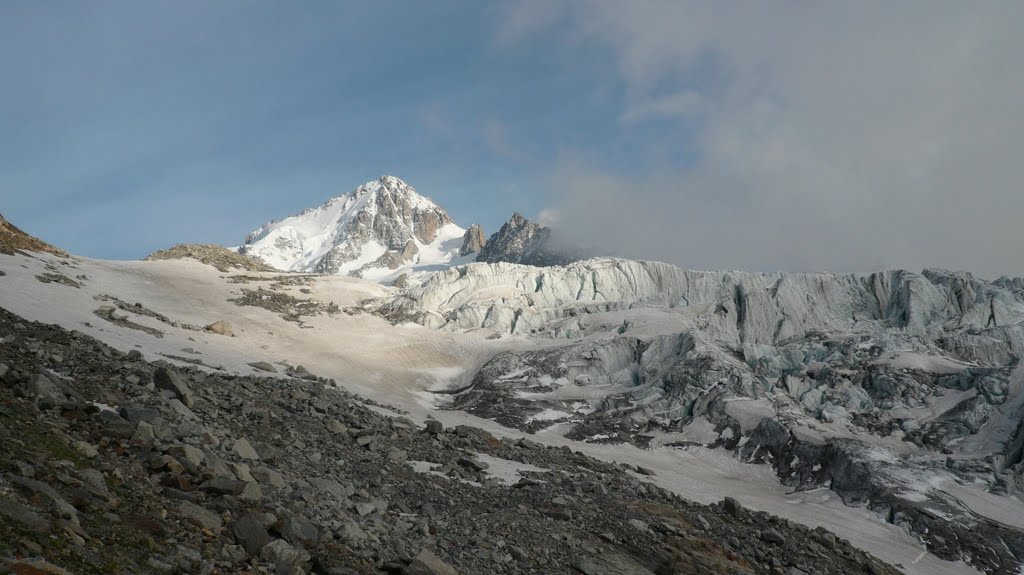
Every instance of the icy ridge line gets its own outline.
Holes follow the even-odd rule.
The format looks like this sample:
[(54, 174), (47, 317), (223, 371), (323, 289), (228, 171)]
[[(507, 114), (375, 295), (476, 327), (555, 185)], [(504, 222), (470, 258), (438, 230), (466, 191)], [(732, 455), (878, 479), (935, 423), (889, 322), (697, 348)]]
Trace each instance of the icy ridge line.
[(719, 271), (686, 270), (664, 263), (600, 257), (560, 267), (539, 268), (505, 263), (467, 265), (440, 271), (423, 283), (376, 305), (388, 314), (405, 313), (420, 323), (436, 328), (463, 329), (486, 328), (503, 333), (534, 333), (543, 330), (548, 323), (597, 305), (600, 311), (643, 306), (670, 308), (708, 306), (704, 316), (709, 324), (701, 328), (719, 340), (737, 344), (770, 345), (820, 329), (852, 330), (877, 328), (899, 328), (918, 335), (938, 330), (952, 321), (950, 328), (968, 329), (1014, 328), (1010, 345), (1016, 353), (1024, 349), (1020, 326), (1024, 318), (1024, 292), (1020, 280), (1002, 279), (989, 283), (967, 273), (927, 270), (919, 274), (903, 270), (858, 274)]

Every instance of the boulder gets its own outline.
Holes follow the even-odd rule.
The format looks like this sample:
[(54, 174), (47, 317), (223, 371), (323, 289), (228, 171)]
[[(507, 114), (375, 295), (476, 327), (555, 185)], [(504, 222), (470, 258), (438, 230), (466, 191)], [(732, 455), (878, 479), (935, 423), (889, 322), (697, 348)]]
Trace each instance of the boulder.
[(170, 368), (161, 366), (154, 372), (153, 381), (155, 385), (158, 389), (166, 390), (172, 392), (181, 403), (186, 407), (190, 408), (194, 406), (194, 395), (187, 383), (177, 372)]
[(63, 405), (66, 401), (66, 397), (59, 386), (43, 374), (34, 374), (29, 379), (24, 387), (25, 394), (34, 400), (39, 407), (45, 409), (51, 408), (59, 405)]
[(240, 457), (247, 460), (259, 460), (260, 457), (256, 450), (248, 440), (245, 437), (235, 440), (232, 450)]
[(404, 570), (404, 575), (459, 575), (457, 570), (443, 561), (429, 550), (423, 549)]
[(179, 503), (179, 513), (187, 519), (212, 532), (216, 533), (222, 528), (222, 520), (220, 515), (198, 505), (188, 501), (183, 501)]
[(232, 325), (224, 321), (217, 321), (204, 327), (205, 331), (219, 335), (230, 337), (234, 337), (234, 334)]
[(232, 532), (237, 543), (240, 544), (249, 556), (253, 556), (259, 553), (262, 548), (273, 540), (271, 537), (259, 516), (255, 514), (249, 514), (238, 520), (232, 527)]

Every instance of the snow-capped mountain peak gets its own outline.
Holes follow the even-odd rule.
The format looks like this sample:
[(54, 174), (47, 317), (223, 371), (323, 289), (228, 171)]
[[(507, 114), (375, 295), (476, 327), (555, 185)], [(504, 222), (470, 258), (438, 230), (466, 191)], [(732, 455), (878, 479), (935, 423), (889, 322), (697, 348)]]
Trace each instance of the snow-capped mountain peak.
[(378, 279), (396, 275), (409, 268), (450, 263), (458, 257), (465, 230), (455, 224), (446, 211), (399, 178), (392, 176), (382, 176), (347, 193), (330, 199), (323, 204), (282, 220), (268, 223), (249, 234), (240, 249), (241, 253), (258, 257), (272, 266), (284, 270), (360, 276)]

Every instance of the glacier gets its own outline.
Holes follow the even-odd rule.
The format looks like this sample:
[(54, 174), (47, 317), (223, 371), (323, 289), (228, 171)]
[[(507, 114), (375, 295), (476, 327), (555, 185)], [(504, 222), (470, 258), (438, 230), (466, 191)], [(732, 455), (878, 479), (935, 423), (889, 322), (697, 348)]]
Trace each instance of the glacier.
[(506, 347), (459, 386), (442, 391), (450, 407), (533, 433), (557, 433), (573, 440), (606, 444), (726, 449), (741, 460), (772, 465), (782, 483), (798, 490), (833, 488), (848, 504), (865, 505), (921, 538), (933, 553), (948, 560), (963, 558), (983, 569), (1007, 571), (1024, 552), (1024, 534), (995, 509), (1024, 499), (1024, 368), (1024, 281), (1006, 277), (991, 282), (964, 272), (895, 270), (864, 274), (709, 271), (687, 270), (660, 262), (597, 258), (561, 266), (537, 267), (505, 263), (474, 263), (443, 270), (398, 292), (364, 301), (359, 308), (398, 324), (415, 323), (440, 331), (470, 333), (507, 342)]

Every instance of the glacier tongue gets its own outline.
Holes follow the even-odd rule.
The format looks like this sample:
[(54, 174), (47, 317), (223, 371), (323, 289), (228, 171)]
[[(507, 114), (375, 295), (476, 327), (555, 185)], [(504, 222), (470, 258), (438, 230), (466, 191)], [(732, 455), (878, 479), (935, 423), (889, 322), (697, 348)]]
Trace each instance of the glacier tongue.
[(1024, 297), (1008, 282), (988, 283), (964, 274), (928, 270), (921, 274), (901, 270), (880, 272), (867, 275), (819, 273), (756, 273), (733, 271), (693, 271), (658, 262), (597, 258), (560, 267), (539, 268), (505, 263), (469, 265), (445, 270), (427, 279), (424, 283), (378, 305), (394, 313), (403, 311), (429, 326), (456, 329), (486, 328), (499, 333), (527, 334), (545, 332), (554, 337), (573, 337), (581, 334), (571, 326), (581, 314), (635, 308), (675, 309), (700, 319), (701, 330), (730, 345), (771, 345), (823, 329), (850, 331), (892, 329), (919, 335), (936, 334), (955, 321), (956, 335), (944, 341), (966, 359), (1002, 364), (1024, 348), (1024, 339), (1012, 329), (1002, 335), (1006, 345), (983, 351), (970, 344), (975, 329), (1014, 328), (1024, 319)]
[(998, 509), (1024, 510), (1024, 366), (1024, 281), (1003, 278), (991, 283), (961, 272), (901, 270), (862, 274), (695, 271), (655, 262), (600, 258), (552, 268), (503, 263), (476, 263), (444, 270), (398, 293), (362, 303), (364, 308), (397, 323), (411, 321), (438, 329), (475, 332), (508, 341), (507, 348), (481, 367), (468, 384), (446, 392), (452, 407), (528, 431), (554, 433), (585, 442), (724, 448), (743, 460), (771, 464), (783, 484), (796, 489), (833, 488), (846, 502), (864, 503), (921, 538), (938, 556), (1005, 573), (1024, 552), (1024, 532), (1008, 526)]
[(384, 279), (417, 267), (447, 264), (457, 257), (465, 231), (455, 224), (445, 210), (421, 195), (401, 179), (391, 176), (384, 176), (361, 186), (351, 192), (331, 199), (319, 206), (282, 220), (268, 223), (249, 234), (239, 251), (244, 254), (256, 256), (276, 268), (288, 271), (312, 272), (336, 275), (353, 275)]

